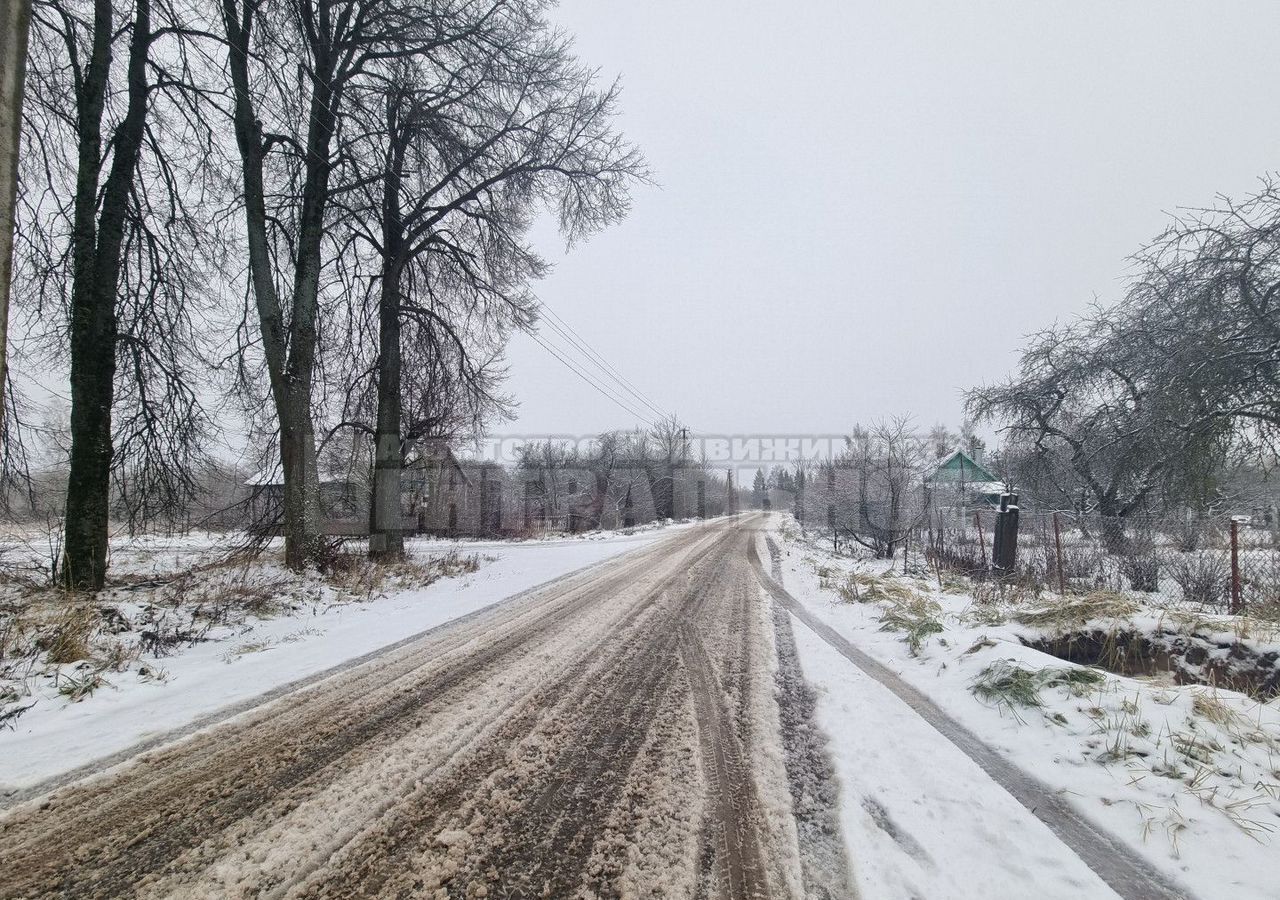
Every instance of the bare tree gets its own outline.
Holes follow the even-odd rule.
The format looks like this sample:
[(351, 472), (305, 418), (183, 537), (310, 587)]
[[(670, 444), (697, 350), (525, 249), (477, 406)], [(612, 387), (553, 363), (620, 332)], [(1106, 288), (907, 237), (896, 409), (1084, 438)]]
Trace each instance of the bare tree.
[(877, 557), (892, 558), (924, 518), (927, 509), (923, 501), (923, 479), (929, 454), (927, 443), (913, 433), (908, 418), (877, 422), (869, 427), (856, 427), (848, 440), (848, 448), (835, 461), (836, 469), (843, 470), (856, 486), (854, 493), (855, 504), (837, 509), (836, 529), (855, 542), (873, 551)]
[(223, 0), (221, 8), (246, 230), (250, 292), (256, 312), (258, 335), (279, 430), (279, 448), (284, 480), (284, 523), (287, 564), (299, 569), (318, 557), (322, 544), (312, 395), (319, 346), (320, 304), (327, 260), (325, 250), (333, 215), (334, 175), (346, 151), (339, 134), (352, 86), (372, 67), (390, 59), (420, 56), (459, 40), (503, 4), (491, 3), (476, 16), (476, 2), (453, 0), (422, 4), (401, 0)]
[(1034, 337), (1022, 354), (1018, 375), (1006, 382), (969, 391), (966, 407), (980, 420), (999, 422), (1009, 442), (1036, 467), (1039, 482), (1052, 484), (1059, 501), (1101, 515), (1108, 544), (1118, 550), (1124, 542), (1124, 518), (1142, 508), (1171, 472), (1180, 470), (1205, 449), (1197, 434), (1174, 426), (1176, 399), (1153, 383), (1133, 355), (1110, 352), (1112, 320), (1100, 311), (1071, 327), (1053, 327)]
[(1135, 273), (1123, 302), (1111, 311), (1106, 351), (1127, 359), (1165, 399), (1171, 423), (1184, 431), (1213, 434), (1223, 422), (1243, 439), (1260, 439), (1273, 449), (1280, 432), (1280, 185), (1268, 178), (1257, 193), (1239, 202), (1223, 197), (1215, 208), (1191, 211), (1175, 219), (1168, 229), (1134, 256)]
[[(191, 274), (198, 258), (188, 203), (200, 184), (188, 165), (209, 144), (188, 62), (188, 41), (205, 37), (191, 11), (168, 1), (44, 0), (34, 8), (25, 132), (30, 151), (23, 159), (22, 257), (18, 272), (31, 296), (34, 340), (50, 358), (70, 360), (71, 439), (62, 576), (70, 588), (98, 589), (105, 580), (112, 472), (130, 466), (136, 491), (127, 497), (131, 511), (158, 504), (172, 509), (195, 489), (184, 461), (198, 450), (202, 414), (190, 376), (190, 297), (202, 282)], [(127, 44), (123, 72), (112, 63), (118, 50)]]
[[(534, 303), (527, 281), (542, 274), (546, 265), (524, 243), (532, 211), (544, 203), (556, 207), (561, 230), (570, 241), (620, 218), (628, 207), (628, 183), (644, 174), (640, 156), (612, 131), (617, 89), (596, 92), (593, 74), (576, 63), (566, 42), (539, 17), (517, 8), (490, 16), (468, 36), (429, 56), (392, 60), (367, 92), (366, 104), (376, 116), (367, 126), (373, 169), (366, 180), (370, 223), (359, 232), (378, 255), (378, 388), (372, 554), (396, 557), (404, 550), (398, 530), (400, 472), (404, 454), (401, 407), (403, 323), (413, 323), (420, 334), (448, 342), (458, 367), (456, 382), (482, 393), (493, 353), (504, 345), (511, 327), (532, 327)], [(486, 342), (467, 339), (478, 332), (488, 335)]]

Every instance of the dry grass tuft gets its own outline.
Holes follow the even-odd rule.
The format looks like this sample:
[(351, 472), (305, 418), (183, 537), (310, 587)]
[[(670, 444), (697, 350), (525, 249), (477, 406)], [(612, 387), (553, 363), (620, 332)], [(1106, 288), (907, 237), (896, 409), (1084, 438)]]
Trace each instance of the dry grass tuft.
[(91, 640), (100, 622), (100, 617), (95, 607), (85, 603), (71, 602), (60, 610), (51, 626), (42, 630), (35, 643), (37, 649), (44, 651), (47, 661), (55, 665), (74, 663), (89, 658), (91, 654)]
[(88, 672), (80, 675), (66, 676), (58, 680), (58, 692), (70, 702), (79, 702), (91, 695), (98, 689), (107, 683), (98, 672)]
[(1198, 691), (1193, 693), (1192, 708), (1194, 713), (1214, 724), (1229, 730), (1247, 727), (1251, 725), (1250, 720), (1223, 700), (1215, 691)]
[(1029, 626), (1064, 630), (1081, 627), (1091, 621), (1102, 619), (1124, 619), (1137, 613), (1140, 608), (1138, 603), (1122, 594), (1104, 590), (1096, 590), (1082, 596), (1075, 596), (1056, 599), (1050, 604), (1015, 615), (1016, 621)]
[(880, 618), (881, 631), (901, 631), (912, 655), (918, 655), (928, 637), (943, 632), (944, 628), (938, 618), (941, 613), (941, 606), (914, 592), (911, 600), (896, 601), (889, 604)]
[(972, 680), (970, 690), (980, 699), (995, 706), (1008, 708), (1016, 717), (1018, 708), (1041, 708), (1040, 692), (1047, 687), (1061, 687), (1073, 695), (1079, 696), (1105, 682), (1105, 676), (1096, 670), (1082, 667), (1064, 668), (1027, 669), (1008, 660), (996, 660)]
[(876, 575), (869, 573), (855, 573), (848, 577), (855, 582), (862, 602), (886, 602), (898, 604), (911, 604), (925, 601), (924, 596), (912, 585), (891, 575)]

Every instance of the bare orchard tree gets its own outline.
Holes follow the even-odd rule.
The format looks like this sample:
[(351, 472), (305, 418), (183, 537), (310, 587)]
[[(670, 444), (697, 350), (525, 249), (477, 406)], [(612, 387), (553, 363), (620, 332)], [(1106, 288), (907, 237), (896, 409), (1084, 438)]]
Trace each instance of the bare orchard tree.
[(196, 487), (186, 463), (199, 449), (203, 416), (192, 374), (199, 333), (193, 301), (204, 282), (196, 265), (201, 256), (199, 216), (191, 209), (202, 201), (201, 165), (211, 141), (188, 60), (191, 42), (206, 40), (195, 11), (168, 0), (45, 0), (34, 8), (26, 110), (18, 277), (23, 281), (34, 351), (57, 363), (70, 356), (71, 437), (62, 579), (69, 588), (101, 589), (106, 571), (112, 471), (126, 472), (124, 502), (131, 518), (180, 505)]
[(969, 391), (967, 409), (980, 420), (998, 423), (1008, 440), (1062, 499), (1079, 498), (1074, 507), (1101, 515), (1106, 543), (1117, 552), (1124, 547), (1124, 519), (1143, 507), (1171, 473), (1189, 465), (1197, 454), (1208, 450), (1199, 435), (1176, 426), (1179, 398), (1171, 397), (1150, 380), (1133, 355), (1110, 352), (1111, 319), (1099, 311), (1071, 327), (1054, 327), (1035, 336), (1023, 352), (1018, 375), (1006, 382)]
[(1242, 438), (1275, 450), (1280, 431), (1280, 184), (1267, 178), (1258, 192), (1238, 202), (1224, 197), (1214, 209), (1191, 211), (1175, 219), (1168, 229), (1134, 256), (1136, 271), (1124, 301), (1110, 316), (1106, 351), (1126, 358), (1170, 402), (1172, 423), (1181, 429), (1213, 437), (1224, 423)]

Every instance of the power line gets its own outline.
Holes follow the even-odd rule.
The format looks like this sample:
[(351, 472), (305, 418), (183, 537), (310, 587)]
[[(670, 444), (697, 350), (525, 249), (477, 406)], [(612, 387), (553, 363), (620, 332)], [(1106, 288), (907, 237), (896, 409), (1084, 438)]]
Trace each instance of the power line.
[(566, 350), (551, 342), (544, 336), (533, 331), (529, 331), (530, 336), (549, 353), (589, 385), (626, 412), (653, 428), (654, 423), (630, 405), (625, 398), (606, 385), (599, 382), (588, 372), (583, 371), (569, 356)]
[(597, 391), (625, 411), (650, 427), (656, 427), (654, 423), (631, 407), (619, 396), (614, 394), (606, 387), (599, 383), (559, 352), (557, 348), (531, 328), (525, 328), (526, 333), (545, 350)]
[(541, 306), (549, 315), (548, 323), (583, 353), (603, 372), (610, 377), (625, 390), (661, 418), (668, 418), (667, 414), (610, 363), (569, 324), (544, 302), (539, 300)]
[(602, 372), (661, 419), (670, 417), (600, 354), (573, 328), (543, 301), (538, 301), (541, 308), (545, 310), (550, 318), (546, 319), (549, 325), (577, 349)]

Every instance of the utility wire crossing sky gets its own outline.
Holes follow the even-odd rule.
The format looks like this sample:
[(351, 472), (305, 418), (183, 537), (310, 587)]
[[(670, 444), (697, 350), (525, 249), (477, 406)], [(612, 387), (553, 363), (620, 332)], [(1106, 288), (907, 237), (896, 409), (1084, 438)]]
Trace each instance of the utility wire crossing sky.
[(1024, 336), (1121, 294), (1127, 256), (1161, 229), (1169, 211), (1210, 205), (1218, 193), (1244, 194), (1280, 165), (1280, 119), (1270, 113), (1280, 75), (1280, 4), (932, 2), (686, 3), (605, 4), (565, 0), (551, 15), (572, 34), (582, 61), (623, 82), (621, 126), (645, 153), (659, 185), (638, 188), (630, 218), (561, 255), (562, 246), (548, 222), (534, 237), (557, 269), (536, 288), (556, 316), (544, 314), (539, 337), (519, 335), (510, 351), (512, 387), (522, 406), (509, 431), (564, 434), (641, 425), (668, 411), (705, 433), (830, 433), (875, 418), (911, 413), (920, 427), (962, 418), (962, 390), (1008, 374)]

